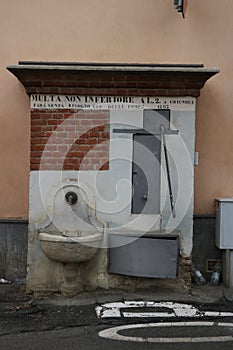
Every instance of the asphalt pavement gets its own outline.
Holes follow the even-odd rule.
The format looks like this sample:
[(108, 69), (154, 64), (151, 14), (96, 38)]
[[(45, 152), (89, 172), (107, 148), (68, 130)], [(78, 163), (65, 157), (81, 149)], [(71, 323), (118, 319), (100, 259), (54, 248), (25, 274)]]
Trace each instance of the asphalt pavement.
[[(104, 349), (108, 348), (115, 349), (173, 349), (224, 350), (233, 348), (233, 316), (221, 316), (226, 314), (233, 315), (233, 302), (226, 299), (223, 286), (213, 287), (208, 285), (200, 287), (194, 285), (190, 291), (177, 292), (172, 290), (160, 289), (140, 290), (136, 292), (129, 292), (118, 290), (99, 290), (89, 293), (83, 293), (76, 297), (67, 299), (58, 294), (47, 296), (36, 296), (27, 294), (23, 285), (15, 285), (0, 285), (0, 349), (35, 350), (39, 349), (74, 350)], [(101, 310), (109, 310), (110, 313), (96, 313), (97, 308)], [(183, 309), (187, 303), (185, 313), (179, 313), (180, 304)], [(175, 306), (178, 311), (177, 315), (173, 313)], [(208, 316), (209, 312), (215, 312), (214, 316)]]

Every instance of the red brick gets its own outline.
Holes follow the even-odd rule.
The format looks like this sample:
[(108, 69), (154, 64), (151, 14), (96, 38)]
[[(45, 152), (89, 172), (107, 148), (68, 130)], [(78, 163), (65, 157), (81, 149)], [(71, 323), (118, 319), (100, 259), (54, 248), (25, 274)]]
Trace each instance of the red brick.
[(39, 144), (37, 145), (41, 144), (39, 145), (46, 144), (47, 141), (46, 138), (31, 138), (31, 144)]
[(68, 138), (75, 139), (79, 136), (77, 132), (75, 131), (68, 131), (67, 134), (66, 138), (67, 137)]
[(96, 157), (96, 152), (94, 150), (90, 150), (87, 155), (87, 157)]
[(81, 164), (89, 164), (90, 162), (90, 160), (86, 157), (82, 159)]
[(31, 157), (31, 158), (40, 157), (42, 153), (43, 152), (39, 152), (37, 149), (36, 151), (31, 151), (31, 155), (30, 153)]
[(90, 120), (82, 119), (81, 124), (84, 125), (90, 125), (91, 126), (92, 125)]
[(64, 119), (64, 115), (62, 113), (60, 114), (53, 114), (49, 115), (50, 118), (55, 119)]
[(85, 171), (91, 170), (95, 170), (96, 169), (94, 165), (92, 164), (84, 164), (82, 168), (84, 168), (81, 170), (87, 170)]
[(101, 120), (97, 119), (91, 119), (89, 122), (91, 126), (98, 126), (103, 125), (103, 121), (102, 123)]
[(81, 139), (86, 138), (84, 139), (89, 138), (89, 133), (84, 133), (80, 135), (79, 138)]
[(63, 114), (65, 119), (72, 117), (73, 117), (74, 113), (65, 113)]
[(97, 143), (97, 139), (89, 138), (88, 137), (85, 141), (86, 144), (90, 144), (93, 145)]
[(40, 158), (31, 158), (31, 164), (39, 164), (41, 162)]
[(105, 170), (109, 170), (109, 163), (104, 163), (106, 164), (101, 165), (99, 169), (97, 170), (101, 171)]
[(50, 158), (43, 160), (43, 163), (54, 164), (58, 164), (58, 159), (55, 159), (51, 157), (52, 158)]
[(100, 132), (96, 131), (90, 131), (89, 133), (90, 137), (99, 137), (100, 136)]
[(31, 132), (41, 131), (41, 126), (32, 126), (31, 128)]
[(65, 129), (65, 131), (74, 131), (75, 130), (74, 126), (66, 125), (67, 124), (63, 125)]
[(107, 139), (105, 142), (102, 142), (96, 145), (96, 151), (108, 151), (109, 149), (109, 143)]
[(63, 131), (60, 131), (56, 132), (56, 137), (61, 138), (65, 138), (69, 136), (67, 132)]
[(48, 131), (52, 132), (53, 130), (52, 126), (43, 125), (45, 126), (41, 126), (41, 131), (45, 132)]
[(69, 149), (68, 145), (59, 145), (56, 147), (55, 145), (55, 149), (58, 149), (58, 151), (68, 151)]
[(98, 143), (103, 143), (108, 141), (108, 139), (104, 138), (99, 138), (98, 141)]
[(110, 135), (109, 136), (109, 132), (102, 132), (101, 135), (102, 138), (107, 138), (108, 139)]
[(70, 146), (68, 147), (72, 147), (76, 141), (70, 138), (66, 139), (65, 138), (63, 143), (65, 143), (63, 144)]
[(83, 144), (84, 143), (84, 139), (76, 139), (75, 143), (76, 145)]
[(44, 134), (44, 135), (47, 139), (51, 137), (52, 133), (53, 132), (49, 131), (51, 132), (47, 131), (42, 133)]
[(84, 132), (88, 131), (88, 130), (87, 126), (77, 125), (76, 124), (75, 129), (76, 131), (78, 135), (79, 135)]
[(90, 158), (90, 161), (88, 161), (92, 164), (99, 164), (100, 162), (101, 161), (97, 158)]
[(41, 167), (37, 164), (31, 164), (30, 167), (31, 170), (39, 170), (40, 168)]
[(91, 148), (91, 146), (87, 145), (80, 145), (79, 149), (81, 150), (79, 151), (89, 151)]
[(31, 117), (36, 119), (37, 117), (39, 120), (39, 117), (40, 119), (43, 114), (43, 112), (38, 112), (40, 111), (36, 112), (32, 112), (31, 114)]
[(105, 125), (100, 125), (94, 128), (96, 129), (94, 130), (103, 131), (105, 130)]
[(54, 152), (52, 151), (44, 151), (42, 154), (42, 156), (43, 158), (48, 157), (52, 157)]
[(54, 137), (52, 141), (52, 143), (57, 144), (62, 144), (64, 139), (60, 138)]
[(44, 133), (40, 131), (40, 132), (33, 131), (31, 134), (31, 137), (34, 138), (39, 137), (43, 137), (44, 135)]
[(53, 153), (53, 157), (58, 158), (63, 158), (65, 156), (65, 152), (59, 151), (54, 151)]
[[(79, 169), (79, 163), (83, 160), (83, 165), (82, 169), (89, 170), (97, 169), (103, 161), (102, 156), (105, 161), (108, 154), (108, 145), (99, 145), (98, 143), (109, 139), (109, 134), (105, 129), (105, 125), (109, 125), (109, 111), (104, 110), (100, 111), (93, 110), (75, 114), (74, 111), (67, 110), (58, 111), (38, 111), (32, 113), (32, 129), (31, 156), (34, 162), (40, 162), (40, 157), (43, 157), (41, 166), (37, 163), (32, 165), (32, 170), (45, 169), (49, 170), (64, 169)], [(90, 151), (94, 145), (97, 145), (99, 150), (103, 150), (102, 154), (98, 155), (95, 151)], [(48, 141), (45, 151), (42, 153), (44, 146)], [(96, 125), (93, 129), (92, 123)], [(62, 123), (63, 119), (66, 122)], [(85, 155), (86, 152), (91, 152)], [(64, 155), (66, 158), (64, 162)]]
[(57, 125), (60, 123), (58, 122), (60, 121), (51, 119), (49, 120), (48, 121), (48, 125)]
[(45, 147), (44, 145), (31, 145), (31, 149), (32, 151), (35, 150), (39, 150), (43, 151)]
[(106, 156), (106, 152), (100, 151), (96, 151), (96, 157), (105, 157)]
[(67, 131), (66, 129), (67, 125), (66, 121), (63, 121), (62, 119), (62, 121), (57, 127), (53, 126), (54, 129), (55, 127), (56, 132)]
[(64, 123), (66, 124), (64, 125), (72, 125), (70, 126), (80, 125), (80, 121), (76, 119), (70, 118), (71, 119), (66, 119)]
[(59, 146), (51, 144), (47, 144), (46, 146), (46, 150), (49, 150), (47, 151), (52, 150), (57, 150)]
[(83, 152), (77, 151), (79, 152), (75, 152), (73, 153), (74, 157), (81, 158), (83, 158), (85, 153)]
[(31, 120), (31, 126), (48, 125), (47, 124), (47, 120)]
[(63, 166), (63, 170), (74, 170), (74, 166), (72, 164), (70, 165), (65, 165)]

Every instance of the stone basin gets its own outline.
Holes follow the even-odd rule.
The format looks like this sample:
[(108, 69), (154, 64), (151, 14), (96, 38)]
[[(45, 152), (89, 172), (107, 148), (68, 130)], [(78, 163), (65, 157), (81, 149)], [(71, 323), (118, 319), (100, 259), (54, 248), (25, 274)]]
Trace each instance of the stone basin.
[(95, 255), (100, 247), (103, 237), (103, 232), (88, 233), (78, 236), (65, 236), (60, 233), (52, 234), (41, 232), (39, 235), (41, 246), (44, 253), (47, 257), (55, 261), (63, 263), (68, 264), (80, 263), (88, 261)]

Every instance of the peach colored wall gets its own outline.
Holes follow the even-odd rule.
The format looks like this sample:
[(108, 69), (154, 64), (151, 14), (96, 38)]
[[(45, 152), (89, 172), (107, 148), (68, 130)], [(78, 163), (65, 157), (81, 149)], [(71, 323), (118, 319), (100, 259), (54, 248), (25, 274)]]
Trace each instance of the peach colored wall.
[(135, 62), (148, 63), (203, 63), (208, 67), (218, 66), (222, 72), (207, 83), (198, 99), (197, 118), (197, 132), (196, 149), (200, 152), (199, 165), (195, 171), (195, 213), (212, 213), (214, 209), (214, 197), (219, 196), (233, 196), (233, 131), (232, 104), (233, 78), (232, 73), (233, 51), (232, 39), (233, 29), (233, 0), (189, 0), (185, 21), (174, 9), (172, 0), (56, 0), (42, 0), (38, 1), (24, 0), (1, 1), (0, 20), (0, 124), (0, 158), (1, 162), (0, 183), (0, 218), (17, 217), (27, 218), (28, 206), (29, 140), (29, 99), (21, 85), (5, 68), (9, 64), (15, 64), (20, 60), (59, 61)]

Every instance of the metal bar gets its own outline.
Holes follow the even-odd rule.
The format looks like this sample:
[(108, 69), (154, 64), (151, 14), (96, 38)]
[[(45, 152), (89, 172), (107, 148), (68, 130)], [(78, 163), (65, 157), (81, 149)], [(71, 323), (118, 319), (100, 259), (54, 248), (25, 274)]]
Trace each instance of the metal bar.
[[(120, 129), (114, 128), (113, 131), (113, 133), (124, 133), (140, 134), (153, 135), (161, 135), (162, 133), (160, 129), (156, 130), (153, 132), (149, 132), (143, 129)], [(164, 130), (164, 134), (173, 135), (177, 135), (179, 132), (179, 130)]]
[(168, 154), (167, 150), (165, 134), (164, 127), (163, 125), (160, 126), (161, 130), (161, 135), (163, 142), (164, 151), (166, 167), (167, 174), (167, 178), (169, 191), (170, 201), (172, 213), (172, 214), (175, 219), (175, 210), (174, 199), (172, 189), (170, 173), (169, 167)]

